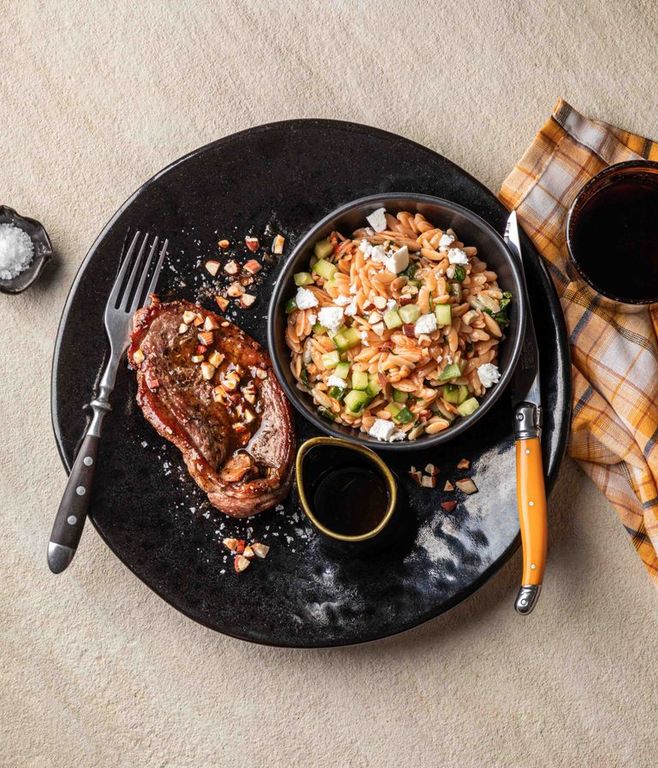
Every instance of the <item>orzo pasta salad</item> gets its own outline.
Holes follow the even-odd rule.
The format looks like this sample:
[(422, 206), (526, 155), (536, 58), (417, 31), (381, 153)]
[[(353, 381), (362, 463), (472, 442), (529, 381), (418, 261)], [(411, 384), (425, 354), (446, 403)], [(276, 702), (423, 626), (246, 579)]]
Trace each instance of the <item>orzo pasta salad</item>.
[(512, 297), (498, 286), (497, 277), (478, 256), (476, 248), (461, 242), (456, 232), (439, 228), (419, 214), (399, 212), (395, 217), (381, 208), (367, 217), (368, 226), (354, 232), (350, 239), (337, 232), (316, 243), (307, 271), (295, 273), (296, 295), (286, 305), (287, 319), (286, 340), (291, 353), (290, 367), (300, 389), (309, 392), (323, 417), (386, 441), (413, 439), (447, 429), (457, 419), (473, 414), (486, 390), (498, 382), (498, 346), (508, 325), (507, 310)]

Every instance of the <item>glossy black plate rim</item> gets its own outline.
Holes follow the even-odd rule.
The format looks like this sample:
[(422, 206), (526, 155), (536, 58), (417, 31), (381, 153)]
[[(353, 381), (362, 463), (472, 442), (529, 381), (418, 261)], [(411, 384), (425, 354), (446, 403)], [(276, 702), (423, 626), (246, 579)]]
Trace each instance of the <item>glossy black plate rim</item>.
[[(115, 223), (142, 192), (175, 167), (189, 159), (223, 144), (239, 140), (243, 136), (266, 132), (278, 128), (301, 128), (306, 125), (320, 126), (335, 126), (347, 131), (364, 131), (394, 140), (402, 139), (422, 151), (435, 155), (491, 198), (492, 202), (503, 211), (507, 209), (484, 184), (447, 158), (419, 143), (391, 132), (367, 125), (338, 120), (309, 118), (277, 121), (252, 127), (223, 137), (190, 151), (160, 170), (133, 192), (107, 222), (92, 244), (75, 274), (64, 305), (58, 326), (51, 368), (51, 423), (61, 461), (68, 475), (71, 467), (65, 455), (62, 437), (56, 414), (57, 398), (56, 374), (60, 356), (63, 332), (81, 278), (99, 245)], [(520, 545), (520, 535), (516, 536), (509, 546), (488, 569), (461, 591), (435, 608), (399, 626), (396, 631), (383, 634), (375, 632), (352, 643), (334, 642), (307, 644), (266, 641), (218, 628), (194, 615), (146, 583), (115, 549), (90, 515), (91, 522), (99, 536), (122, 564), (150, 589), (173, 608), (200, 625), (229, 637), (259, 645), (290, 648), (324, 648), (357, 645), (397, 635), (419, 626), (449, 610), (474, 593), (506, 563)], [(566, 327), (560, 304), (547, 269), (542, 259), (535, 256), (534, 248), (525, 234), (521, 232), (522, 244), (529, 247), (543, 280), (551, 313), (556, 325), (557, 335), (562, 341), (557, 350), (564, 373), (559, 383), (564, 402), (561, 421), (556, 427), (558, 438), (553, 463), (546, 468), (546, 493), (550, 493), (566, 450), (571, 413), (571, 389), (569, 348)], [(89, 382), (91, 400), (93, 382)]]

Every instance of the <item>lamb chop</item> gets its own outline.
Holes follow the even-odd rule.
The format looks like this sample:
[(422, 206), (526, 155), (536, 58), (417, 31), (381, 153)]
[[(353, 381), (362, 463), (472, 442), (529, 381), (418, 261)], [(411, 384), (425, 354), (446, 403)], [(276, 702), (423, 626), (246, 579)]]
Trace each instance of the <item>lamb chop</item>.
[(225, 514), (236, 517), (246, 517), (269, 509), (287, 495), (290, 486), (295, 440), (290, 407), (272, 370), (269, 356), (258, 343), (235, 325), (216, 314), (186, 301), (162, 303), (154, 295), (150, 306), (135, 313), (128, 359), (137, 372), (137, 401), (149, 423), (180, 450), (191, 476), (206, 493), (211, 504)]

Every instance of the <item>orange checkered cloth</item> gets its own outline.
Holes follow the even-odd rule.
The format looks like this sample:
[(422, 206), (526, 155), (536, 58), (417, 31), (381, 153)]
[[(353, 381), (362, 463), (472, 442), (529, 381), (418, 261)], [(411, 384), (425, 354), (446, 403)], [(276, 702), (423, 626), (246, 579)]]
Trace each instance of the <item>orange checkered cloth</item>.
[(572, 363), (573, 399), (572, 427), (568, 450), (612, 503), (653, 581), (658, 587), (658, 304), (634, 314), (608, 310), (593, 300), (592, 292), (566, 274), (565, 224), (567, 212), (582, 185), (607, 165), (633, 159), (658, 160), (658, 143), (599, 121), (588, 119), (560, 99), (551, 116), (501, 187), (500, 198), (509, 209), (515, 209), (524, 229), (546, 261), (559, 296), (569, 332)]

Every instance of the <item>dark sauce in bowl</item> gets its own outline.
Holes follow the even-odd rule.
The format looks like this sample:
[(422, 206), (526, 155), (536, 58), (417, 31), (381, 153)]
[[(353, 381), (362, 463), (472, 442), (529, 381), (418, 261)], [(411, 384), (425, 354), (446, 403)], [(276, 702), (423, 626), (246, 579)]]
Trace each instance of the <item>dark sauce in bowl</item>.
[(617, 301), (631, 303), (648, 303), (658, 300), (658, 174), (644, 173), (632, 173), (610, 178), (608, 183), (595, 190), (574, 208), (569, 232), (571, 253), (579, 271), (595, 290)]
[(375, 530), (384, 519), (388, 511), (390, 499), (388, 486), (380, 469), (363, 454), (356, 450), (335, 446), (317, 445), (303, 458), (303, 481), (307, 499), (318, 523), (329, 531), (342, 536), (361, 536)]
[(382, 520), (386, 512), (388, 504), (388, 493), (381, 475), (372, 469), (355, 466), (335, 470), (327, 472), (318, 483), (312, 501), (314, 513), (320, 523), (330, 530), (343, 535), (358, 536), (374, 530)]

